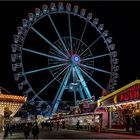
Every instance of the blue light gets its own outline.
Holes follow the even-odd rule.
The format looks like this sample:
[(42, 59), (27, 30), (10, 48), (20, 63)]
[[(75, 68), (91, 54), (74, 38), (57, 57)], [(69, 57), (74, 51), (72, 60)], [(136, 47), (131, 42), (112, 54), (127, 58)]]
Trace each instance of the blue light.
[(80, 62), (80, 56), (76, 54), (72, 56), (72, 60), (75, 64), (76, 63)]

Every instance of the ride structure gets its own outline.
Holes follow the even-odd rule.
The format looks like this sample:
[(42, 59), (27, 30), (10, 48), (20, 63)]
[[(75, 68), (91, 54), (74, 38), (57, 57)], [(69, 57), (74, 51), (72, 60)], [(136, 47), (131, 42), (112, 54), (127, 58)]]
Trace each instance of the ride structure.
[(92, 98), (94, 91), (90, 90), (88, 85), (90, 81), (94, 89), (98, 88), (101, 90), (106, 90), (110, 92), (114, 91), (117, 84), (117, 80), (119, 76), (118, 72), (119, 68), (118, 64), (119, 60), (117, 57), (117, 52), (115, 49), (115, 44), (112, 43), (112, 37), (109, 37), (109, 31), (104, 29), (104, 24), (99, 24), (99, 18), (93, 18), (93, 13), (87, 13), (86, 9), (79, 9), (79, 6), (76, 5), (72, 7), (70, 3), (67, 3), (65, 6), (61, 1), (57, 4), (51, 2), (49, 6), (43, 4), (42, 9), (36, 8), (35, 9), (34, 13), (28, 13), (28, 18), (22, 20), (22, 26), (17, 26), (17, 35), (14, 35), (14, 42), (12, 45), (12, 52), (11, 56), (12, 64), (12, 69), (14, 73), (14, 77), (18, 84), (19, 90), (23, 91), (23, 95), (27, 97), (28, 102), (37, 101), (41, 104), (43, 103), (47, 104), (45, 99), (48, 95), (47, 89), (50, 90), (52, 83), (59, 84), (58, 89), (54, 98), (51, 105), (51, 109), (49, 111), (50, 115), (56, 112), (61, 101), (64, 93), (65, 89), (74, 93), (74, 99), (76, 104), (77, 96), (78, 91), (81, 99), (88, 99)]

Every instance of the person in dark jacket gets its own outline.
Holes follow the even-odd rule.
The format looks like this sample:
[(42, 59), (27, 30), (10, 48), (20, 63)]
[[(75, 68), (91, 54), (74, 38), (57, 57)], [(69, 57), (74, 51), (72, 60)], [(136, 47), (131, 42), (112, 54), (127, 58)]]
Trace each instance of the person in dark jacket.
[(8, 136), (9, 130), (9, 126), (7, 124), (5, 127), (3, 139), (6, 139)]
[(131, 119), (129, 115), (126, 115), (125, 121), (126, 131), (129, 131), (130, 127), (130, 125)]
[(25, 139), (28, 139), (30, 131), (30, 129), (28, 125), (29, 124), (25, 124), (24, 129), (24, 133)]
[(59, 130), (59, 126), (60, 124), (58, 120), (57, 125), (57, 130)]
[(51, 120), (49, 123), (49, 128), (51, 132), (52, 130), (52, 125), (53, 127)]
[(39, 128), (37, 124), (38, 123), (35, 123), (32, 129), (33, 140), (34, 139), (38, 139), (39, 135)]
[(132, 133), (135, 134), (136, 130), (136, 120), (134, 116), (132, 116), (131, 121)]
[(77, 124), (77, 129), (78, 131), (80, 127), (80, 123), (78, 119), (76, 126)]

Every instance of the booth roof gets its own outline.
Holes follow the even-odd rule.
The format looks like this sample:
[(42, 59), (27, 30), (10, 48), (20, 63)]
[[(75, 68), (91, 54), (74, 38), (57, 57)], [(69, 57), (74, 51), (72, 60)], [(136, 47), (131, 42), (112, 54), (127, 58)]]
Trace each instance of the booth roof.
[(101, 102), (113, 96), (126, 89), (136, 84), (140, 84), (140, 80), (136, 80), (128, 84), (113, 92), (99, 99), (98, 102)]
[(12, 102), (25, 103), (26, 99), (24, 96), (19, 96), (13, 95), (5, 89), (1, 87), (0, 88), (0, 101), (6, 102), (9, 101), (7, 102)]

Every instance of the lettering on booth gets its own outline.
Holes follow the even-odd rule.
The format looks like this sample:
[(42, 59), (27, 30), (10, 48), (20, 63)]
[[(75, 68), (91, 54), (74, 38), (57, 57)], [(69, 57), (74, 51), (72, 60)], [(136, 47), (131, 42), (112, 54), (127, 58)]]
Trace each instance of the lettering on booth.
[(116, 95), (114, 98), (114, 103), (128, 101), (140, 99), (140, 85), (136, 85), (138, 86), (132, 87), (130, 88), (125, 91), (122, 91), (124, 92), (119, 94), (121, 95)]

